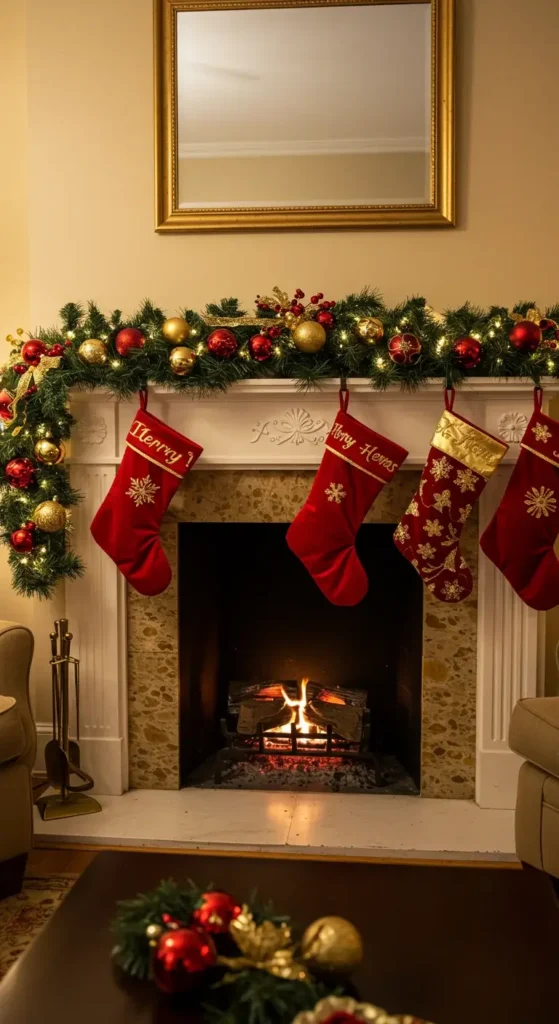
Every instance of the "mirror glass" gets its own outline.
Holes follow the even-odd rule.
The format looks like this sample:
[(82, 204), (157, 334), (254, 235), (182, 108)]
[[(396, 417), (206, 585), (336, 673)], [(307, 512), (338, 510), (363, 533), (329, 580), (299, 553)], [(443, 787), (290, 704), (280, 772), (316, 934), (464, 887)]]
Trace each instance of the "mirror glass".
[(419, 204), (431, 202), (431, 3), (401, 3), (379, 5), (233, 9), (182, 11), (177, 12), (177, 60), (178, 202), (180, 209), (284, 207), (328, 207)]

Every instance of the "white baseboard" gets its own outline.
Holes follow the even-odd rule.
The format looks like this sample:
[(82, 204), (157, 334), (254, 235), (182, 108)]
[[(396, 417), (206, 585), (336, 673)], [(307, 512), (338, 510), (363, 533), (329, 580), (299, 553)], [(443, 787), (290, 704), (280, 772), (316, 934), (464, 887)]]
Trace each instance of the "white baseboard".
[[(95, 784), (91, 794), (106, 795), (120, 795), (126, 790), (126, 782), (122, 774), (122, 767), (125, 762), (124, 739), (119, 737), (109, 738), (95, 738), (81, 737), (80, 742), (81, 766), (93, 777)], [(41, 773), (45, 771), (45, 760), (44, 753), (46, 745), (52, 737), (52, 724), (47, 722), (37, 722), (36, 726), (37, 734), (37, 752), (34, 771)]]

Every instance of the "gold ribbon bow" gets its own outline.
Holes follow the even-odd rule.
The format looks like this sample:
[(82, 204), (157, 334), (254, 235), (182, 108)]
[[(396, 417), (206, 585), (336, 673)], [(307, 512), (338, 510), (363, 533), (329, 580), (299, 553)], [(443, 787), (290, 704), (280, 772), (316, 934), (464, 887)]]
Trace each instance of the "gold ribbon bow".
[[(14, 422), (17, 418), (17, 406), (30, 386), (34, 383), (38, 388), (47, 374), (51, 369), (56, 369), (60, 366), (61, 360), (61, 356), (51, 356), (43, 355), (37, 366), (30, 366), (28, 370), (23, 374), (19, 378), (15, 396), (11, 408), (13, 414)], [(21, 362), (19, 354), (12, 361), (10, 365)], [(15, 435), (21, 431), (22, 426), (18, 426), (11, 432)]]
[(524, 315), (516, 313), (510, 313), (510, 316), (513, 321), (517, 323), (527, 320), (532, 322), (540, 326), (542, 321), (547, 321), (552, 324), (557, 328), (557, 324), (544, 315), (538, 308), (529, 308)]
[(242, 955), (237, 957), (219, 957), (217, 962), (235, 972), (249, 969), (266, 971), (276, 977), (288, 980), (307, 981), (309, 976), (306, 968), (295, 960), (290, 927), (285, 922), (278, 926), (268, 920), (257, 926), (247, 905), (243, 905), (242, 913), (229, 925), (230, 932)]

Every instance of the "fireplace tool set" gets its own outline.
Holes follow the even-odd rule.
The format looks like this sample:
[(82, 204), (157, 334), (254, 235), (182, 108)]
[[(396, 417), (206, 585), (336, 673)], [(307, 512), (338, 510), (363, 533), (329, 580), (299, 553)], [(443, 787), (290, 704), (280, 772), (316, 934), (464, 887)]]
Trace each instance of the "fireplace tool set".
[[(55, 630), (50, 633), (51, 651), (53, 736), (45, 747), (45, 759), (48, 784), (59, 791), (55, 794), (42, 797), (36, 802), (42, 818), (48, 820), (97, 812), (102, 810), (100, 804), (86, 792), (94, 786), (94, 780), (80, 765), (79, 730), (80, 722), (80, 695), (79, 660), (70, 655), (72, 635), (68, 630), (68, 619), (60, 619), (55, 622)], [(76, 740), (70, 738), (70, 673), (74, 678)]]

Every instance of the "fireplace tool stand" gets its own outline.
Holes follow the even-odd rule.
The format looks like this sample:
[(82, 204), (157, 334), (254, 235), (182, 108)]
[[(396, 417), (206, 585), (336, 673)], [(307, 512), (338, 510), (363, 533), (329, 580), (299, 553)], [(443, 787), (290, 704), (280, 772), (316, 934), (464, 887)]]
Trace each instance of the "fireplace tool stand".
[[(42, 818), (47, 820), (98, 812), (102, 806), (92, 797), (85, 793), (94, 786), (94, 779), (80, 767), (79, 730), (79, 660), (70, 656), (72, 634), (68, 632), (68, 619), (60, 619), (55, 622), (55, 630), (50, 633), (51, 651), (53, 737), (47, 744), (45, 750), (46, 771), (49, 785), (58, 790), (56, 794), (42, 797), (36, 802)], [(76, 740), (70, 739), (70, 666), (73, 672), (76, 712)]]
[[(220, 720), (221, 732), (227, 744), (217, 752), (214, 779), (216, 785), (221, 784), (223, 769), (228, 763), (246, 762), (255, 757), (278, 756), (286, 756), (342, 758), (371, 764), (374, 785), (381, 789), (388, 784), (382, 771), (382, 763), (380, 755), (368, 750), (370, 734), (370, 711), (365, 708), (362, 734), (358, 749), (349, 749), (347, 743), (337, 737), (331, 724), (327, 724), (325, 733), (312, 738), (321, 741), (320, 746), (301, 744), (301, 740), (308, 742), (309, 736), (297, 729), (295, 720), (291, 724), (289, 733), (280, 733), (272, 731), (264, 731), (262, 724), (258, 723), (256, 734), (246, 739), (256, 740), (255, 745), (248, 746), (239, 741), (239, 733), (230, 731), (225, 717)], [(273, 744), (279, 740), (281, 745), (266, 746), (266, 740)]]

